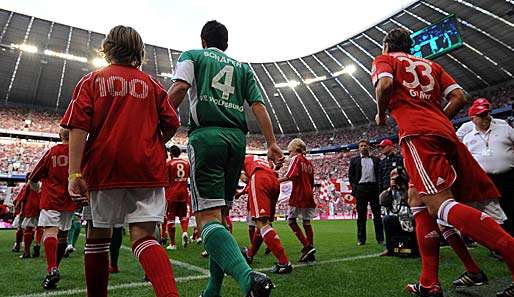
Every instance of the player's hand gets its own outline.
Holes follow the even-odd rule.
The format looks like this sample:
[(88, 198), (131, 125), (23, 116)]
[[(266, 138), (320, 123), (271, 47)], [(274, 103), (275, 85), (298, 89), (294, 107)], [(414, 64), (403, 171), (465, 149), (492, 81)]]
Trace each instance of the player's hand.
[(272, 161), (275, 165), (276, 166), (280, 166), (284, 163), (285, 159), (284, 155), (282, 151), (279, 146), (275, 143), (268, 147), (268, 151), (267, 156), (269, 161)]
[(377, 113), (375, 117), (375, 121), (378, 126), (384, 126), (386, 124), (386, 120), (387, 118), (385, 114), (381, 115), (382, 114)]
[(81, 177), (76, 177), (78, 178), (72, 178), (68, 183), (68, 191), (73, 201), (75, 201), (75, 202), (86, 206), (89, 200), (89, 193), (87, 185), (85, 180)]

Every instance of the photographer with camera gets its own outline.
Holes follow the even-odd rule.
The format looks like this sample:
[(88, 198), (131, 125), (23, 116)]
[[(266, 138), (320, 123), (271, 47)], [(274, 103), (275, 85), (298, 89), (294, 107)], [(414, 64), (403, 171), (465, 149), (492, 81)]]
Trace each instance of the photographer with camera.
[(398, 242), (411, 243), (410, 247), (406, 246), (413, 254), (416, 249), (415, 244), (416, 240), (413, 223), (413, 215), (408, 203), (408, 177), (403, 167), (399, 166), (390, 171), (390, 186), (380, 194), (379, 198), (385, 214), (383, 220), (386, 244), (386, 249), (379, 255), (384, 256), (393, 256), (394, 249)]

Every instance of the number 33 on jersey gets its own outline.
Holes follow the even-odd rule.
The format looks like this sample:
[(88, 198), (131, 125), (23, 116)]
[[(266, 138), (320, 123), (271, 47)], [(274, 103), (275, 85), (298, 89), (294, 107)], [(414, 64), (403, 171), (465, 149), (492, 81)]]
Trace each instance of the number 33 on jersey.
[(190, 50), (182, 53), (177, 64), (173, 79), (183, 81), (190, 85), (189, 95), (190, 113), (189, 123), (190, 127), (190, 132), (196, 128), (209, 126), (220, 127), (238, 128), (246, 132), (247, 130), (244, 108), (245, 101), (250, 105), (256, 102), (263, 102), (262, 96), (256, 84), (255, 77), (249, 66), (229, 57), (223, 52), (215, 48), (206, 48), (208, 49)]

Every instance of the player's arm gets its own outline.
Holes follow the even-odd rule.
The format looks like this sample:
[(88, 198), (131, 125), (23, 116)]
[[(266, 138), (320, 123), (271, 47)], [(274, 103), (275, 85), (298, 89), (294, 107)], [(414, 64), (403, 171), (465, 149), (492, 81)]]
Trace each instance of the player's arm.
[(193, 82), (195, 77), (195, 67), (193, 53), (192, 51), (186, 51), (181, 54), (177, 63), (175, 71), (173, 78), (174, 83), (169, 90), (168, 93), (172, 106), (176, 109), (180, 106)]
[(372, 82), (375, 87), (375, 93), (377, 105), (377, 114), (375, 118), (377, 125), (385, 125), (386, 121), (386, 112), (389, 101), (393, 88), (393, 70), (389, 56), (381, 55), (373, 61), (371, 78), (372, 76)]
[(43, 178), (47, 176), (48, 172), (48, 163), (50, 156), (49, 157), (50, 152), (49, 148), (44, 154), (43, 156), (38, 162), (32, 171), (28, 178), (28, 184), (36, 183), (40, 181)]
[(459, 112), (465, 105), (467, 101), (461, 88), (459, 88), (452, 90), (447, 96), (447, 98), (448, 102), (444, 109), (444, 111), (446, 115), (449, 119), (451, 119), (456, 116)]

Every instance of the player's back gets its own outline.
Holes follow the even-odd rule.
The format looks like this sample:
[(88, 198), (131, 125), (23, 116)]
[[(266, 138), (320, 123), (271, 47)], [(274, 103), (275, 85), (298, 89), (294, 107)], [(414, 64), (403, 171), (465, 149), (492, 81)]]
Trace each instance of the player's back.
[(113, 64), (89, 74), (80, 81), (75, 90), (72, 102), (61, 123), (64, 127), (81, 128), (89, 132), (89, 136), (84, 155), (85, 164), (83, 171), (91, 189), (154, 187), (166, 184), (165, 161), (165, 150), (161, 139), (160, 130), (164, 131), (178, 128), (178, 118), (169, 103), (166, 90), (149, 75), (132, 66)]
[[(247, 65), (231, 58), (216, 48), (209, 48), (185, 51), (179, 59), (179, 63), (190, 63), (188, 67), (180, 67), (176, 69), (189, 69), (194, 68), (187, 73), (176, 73), (176, 79), (186, 80), (191, 84), (190, 97), (191, 114), (190, 125), (191, 130), (206, 126), (240, 128), (246, 133), (247, 129), (244, 108), (244, 101), (260, 100), (261, 96), (255, 84), (253, 73)], [(194, 74), (194, 79), (187, 78)]]
[(69, 157), (68, 153), (69, 149), (69, 145), (65, 143), (61, 143), (54, 146), (49, 149), (38, 163), (32, 172), (29, 178), (30, 180), (37, 181), (41, 180), (43, 184), (40, 200), (41, 199), (40, 205), (42, 209), (53, 209), (57, 210), (66, 208), (66, 210), (73, 210), (74, 206), (68, 192), (68, 175)]
[(289, 167), (287, 175), (292, 182), (292, 186), (291, 197), (290, 205), (303, 208), (311, 208), (316, 206), (313, 199), (314, 175), (314, 169), (311, 161), (307, 159), (304, 155), (300, 154), (294, 156)]
[(169, 177), (169, 186), (167, 190), (172, 194), (175, 192), (187, 192), (188, 183), (188, 179), (190, 171), (190, 165), (188, 161), (183, 159), (176, 158), (168, 161), (167, 165)]
[(381, 77), (393, 77), (393, 91), (389, 98), (388, 109), (400, 128), (400, 137), (409, 135), (434, 134), (455, 139), (455, 131), (449, 120), (444, 113), (442, 107), (442, 101), (450, 92), (459, 87), (440, 65), (435, 62), (400, 52), (386, 54), (376, 57), (373, 63), (372, 76), (374, 86)]
[(271, 169), (269, 161), (266, 160), (266, 158), (254, 155), (247, 155), (245, 158), (244, 166), (244, 170), (248, 176), (249, 177), (250, 177), (254, 174), (256, 170), (264, 170), (267, 172), (272, 173), (276, 173)]

